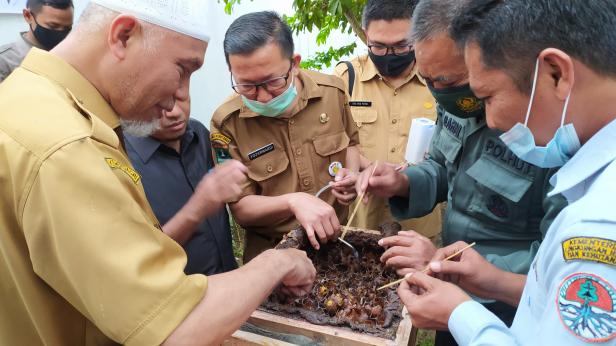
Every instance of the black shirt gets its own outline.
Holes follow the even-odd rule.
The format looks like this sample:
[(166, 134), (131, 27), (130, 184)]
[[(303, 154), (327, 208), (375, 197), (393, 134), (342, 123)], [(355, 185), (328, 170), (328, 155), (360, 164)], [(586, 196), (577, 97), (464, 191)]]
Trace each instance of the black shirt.
[[(149, 202), (160, 223), (164, 225), (182, 208), (192, 195), (196, 187), (204, 175), (214, 166), (212, 158), (208, 131), (203, 124), (190, 118), (185, 135), (181, 139), (180, 154), (152, 138), (139, 138), (125, 134), (125, 142), (128, 155), (134, 167), (141, 175), (142, 182)], [(209, 275), (231, 270), (238, 267), (233, 255), (231, 240), (231, 234), (228, 215), (224, 207), (214, 215), (208, 218), (201, 223), (193, 235), (184, 245), (188, 260), (185, 269), (185, 274), (192, 274), (199, 273)]]

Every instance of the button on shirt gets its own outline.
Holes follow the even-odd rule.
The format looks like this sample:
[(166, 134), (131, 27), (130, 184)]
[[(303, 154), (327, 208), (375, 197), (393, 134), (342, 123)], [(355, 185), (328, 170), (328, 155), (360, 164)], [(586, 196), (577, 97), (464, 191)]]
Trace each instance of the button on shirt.
[[(244, 163), (248, 169), (249, 182), (244, 189), (242, 195), (278, 196), (284, 194), (298, 192), (313, 194), (334, 179), (329, 173), (329, 166), (334, 162), (345, 163), (347, 148), (358, 144), (357, 127), (352, 119), (342, 81), (337, 77), (300, 69), (298, 77), (303, 86), (298, 96), (298, 102), (290, 118), (273, 118), (260, 116), (246, 108), (237, 94), (218, 108), (212, 118), (211, 131), (212, 146), (217, 150), (217, 161), (221, 159), (220, 150), (224, 150), (225, 154)], [(260, 252), (273, 245), (286, 233), (300, 225), (294, 217), (289, 217), (279, 222), (265, 227), (247, 227), (247, 236), (245, 258), (250, 259)], [(321, 197), (336, 209), (341, 222), (345, 219), (347, 208), (336, 202), (329, 190)], [(267, 243), (257, 244), (256, 233), (269, 239)]]
[[(367, 54), (351, 60), (356, 75), (353, 92), (350, 96), (350, 107), (354, 120), (359, 128), (360, 148), (362, 155), (372, 162), (377, 161), (384, 163), (400, 164), (404, 162), (410, 127), (413, 119), (420, 117), (436, 120), (436, 103), (417, 71), (417, 67), (413, 68), (403, 84), (397, 88), (393, 88), (380, 76), (376, 67)], [(353, 221), (353, 226), (370, 229), (375, 229), (382, 223), (393, 219), (386, 199), (372, 196), (367, 204), (360, 207)], [(412, 229), (428, 237), (436, 236), (441, 230), (441, 208), (435, 208), (433, 212), (427, 216), (405, 221), (401, 221), (404, 229)], [(341, 77), (348, 89), (349, 78), (347, 64), (340, 64), (336, 67), (335, 74)]]
[[(142, 138), (126, 135), (126, 150), (136, 170), (140, 173), (147, 197), (159, 221), (164, 225), (183, 207), (193, 194), (195, 189), (203, 177), (214, 164), (212, 158), (209, 137), (209, 132), (198, 120), (190, 119), (186, 132), (181, 140), (181, 147), (179, 155), (175, 150), (164, 145), (156, 139), (148, 137)], [(231, 242), (231, 232), (229, 224), (229, 218), (225, 208), (221, 208), (217, 213), (206, 219), (200, 224), (192, 236), (184, 245), (188, 260), (185, 270), (187, 274), (201, 273), (209, 275), (231, 270), (237, 267), (233, 254)]]
[(525, 286), (512, 328), (508, 329), (496, 318), (475, 302), (466, 302), (455, 309), (449, 320), (449, 328), (460, 345), (551, 345), (616, 344), (616, 211), (616, 123), (616, 119), (595, 134), (561, 170), (550, 180), (555, 187), (551, 195), (562, 193), (567, 199), (568, 205), (558, 216), (548, 231), (528, 274)]
[(183, 249), (161, 231), (144, 193), (139, 176), (132, 167), (114, 130), (119, 126), (119, 117), (92, 84), (70, 65), (55, 55), (33, 48), (23, 62), (0, 87), (0, 183), (0, 340), (3, 345), (107, 345), (119, 343), (129, 345), (160, 345), (203, 298), (207, 281), (205, 275), (184, 275), (186, 259)]

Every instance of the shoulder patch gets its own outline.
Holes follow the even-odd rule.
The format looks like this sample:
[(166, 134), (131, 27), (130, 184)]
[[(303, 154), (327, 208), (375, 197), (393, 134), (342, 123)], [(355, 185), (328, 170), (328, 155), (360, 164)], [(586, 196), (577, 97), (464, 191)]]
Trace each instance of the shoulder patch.
[(302, 71), (307, 74), (316, 84), (321, 85), (333, 87), (337, 88), (344, 92), (345, 92), (345, 88), (344, 81), (339, 77), (335, 75), (330, 75), (314, 71), (306, 70)]
[(575, 260), (596, 262), (616, 266), (616, 241), (608, 239), (588, 237), (576, 237), (565, 240), (562, 244), (562, 248), (563, 256), (565, 261), (575, 261)]
[(105, 160), (111, 169), (117, 169), (122, 171), (123, 172), (136, 184), (140, 181), (140, 174), (131, 167), (127, 165), (121, 163), (117, 160), (112, 158), (105, 158)]
[(556, 304), (561, 322), (568, 331), (583, 341), (595, 343), (610, 341), (616, 337), (616, 293), (613, 286), (606, 280), (596, 275), (587, 273), (575, 273), (564, 279), (559, 288)]
[(221, 133), (213, 133), (210, 135), (211, 147), (212, 147), (216, 157), (216, 163), (222, 163), (232, 158), (229, 151), (229, 145), (232, 139)]

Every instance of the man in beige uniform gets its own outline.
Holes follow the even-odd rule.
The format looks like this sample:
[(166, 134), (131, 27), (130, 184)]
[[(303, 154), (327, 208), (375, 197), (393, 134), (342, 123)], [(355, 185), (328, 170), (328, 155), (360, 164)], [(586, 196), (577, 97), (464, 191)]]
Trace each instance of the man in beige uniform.
[(22, 61), (33, 46), (41, 49), (50, 50), (66, 37), (72, 28), (73, 20), (73, 4), (72, 0), (28, 0), (23, 11), (23, 16), (30, 29), (29, 31), (20, 33), (19, 39), (14, 42), (0, 46), (0, 82), (4, 80)]
[[(356, 197), (351, 185), (359, 168), (358, 134), (356, 126), (351, 117), (342, 81), (336, 77), (298, 69), (301, 57), (293, 52), (293, 41), (290, 29), (275, 12), (258, 12), (239, 17), (226, 32), (224, 47), (237, 94), (218, 108), (212, 118), (211, 139), (218, 164), (231, 157), (243, 162), (248, 168), (249, 181), (237, 203), (232, 204), (231, 209), (236, 219), (247, 231), (244, 259), (249, 260), (262, 251), (272, 247), (290, 230), (302, 225), (315, 249), (320, 247), (317, 236), (322, 243), (337, 238), (340, 228), (340, 222), (345, 220), (347, 204)], [(314, 196), (322, 187), (332, 183), (335, 177), (336, 182), (331, 190), (323, 193), (320, 199)]]
[[(349, 102), (354, 120), (359, 128), (361, 154), (363, 162), (362, 166), (376, 161), (397, 165), (404, 163), (410, 126), (413, 119), (422, 117), (434, 120), (436, 116), (436, 104), (423, 79), (419, 76), (414, 60), (414, 52), (410, 41), (411, 19), (417, 0), (369, 0), (364, 7), (363, 18), (363, 26), (368, 42), (370, 53), (356, 58), (350, 62), (340, 63), (334, 72), (343, 79), (351, 96)], [(393, 220), (387, 200), (372, 195), (368, 203), (361, 206), (353, 222), (353, 226), (370, 229), (375, 229), (384, 222)], [(436, 207), (431, 214), (420, 218), (400, 221), (404, 229), (410, 229), (430, 238), (434, 238), (441, 230), (441, 209)]]
[[(153, 128), (164, 111), (173, 108), (175, 100), (187, 98), (190, 75), (201, 66), (207, 44), (206, 29), (201, 22), (206, 16), (202, 4), (188, 0), (178, 0), (172, 3), (189, 10), (188, 14), (178, 13), (177, 9), (143, 0), (93, 0), (84, 13), (77, 28), (50, 53), (33, 48), (20, 67), (0, 85), (0, 108), (6, 116), (0, 117), (0, 264), (0, 345), (106, 345), (120, 343), (130, 345), (185, 345), (196, 340), (205, 344), (219, 343), (236, 329), (279, 283), (288, 292), (302, 294), (309, 290), (314, 276), (314, 268), (303, 252), (270, 250), (239, 270), (209, 277), (183, 274), (186, 258), (182, 247), (163, 233), (146, 199), (139, 174), (132, 168), (123, 148), (119, 124), (123, 121), (126, 130)], [(218, 168), (226, 173), (220, 188), (235, 189), (239, 193), (246, 169), (241, 163), (234, 161)]]

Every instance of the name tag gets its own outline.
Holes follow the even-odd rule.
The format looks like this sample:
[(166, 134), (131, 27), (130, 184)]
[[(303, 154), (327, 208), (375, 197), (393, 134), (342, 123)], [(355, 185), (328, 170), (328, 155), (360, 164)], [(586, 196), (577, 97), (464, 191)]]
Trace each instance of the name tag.
[(372, 106), (372, 102), (370, 101), (349, 101), (349, 106), (354, 107), (370, 107)]
[(254, 151), (249, 153), (248, 157), (251, 161), (270, 152), (272, 152), (275, 148), (274, 144), (272, 143), (269, 144)]

